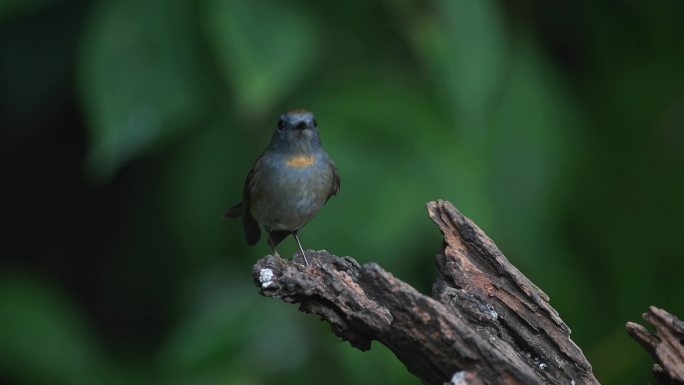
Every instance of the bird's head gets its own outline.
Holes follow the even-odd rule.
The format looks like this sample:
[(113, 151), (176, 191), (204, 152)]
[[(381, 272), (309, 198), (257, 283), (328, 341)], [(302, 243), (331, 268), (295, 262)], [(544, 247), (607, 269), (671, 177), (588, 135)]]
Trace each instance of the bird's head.
[(300, 108), (299, 110), (292, 110), (282, 114), (279, 119), (276, 129), (271, 142), (273, 146), (294, 151), (305, 152), (309, 152), (319, 147), (320, 143), (318, 135), (317, 122), (312, 112)]

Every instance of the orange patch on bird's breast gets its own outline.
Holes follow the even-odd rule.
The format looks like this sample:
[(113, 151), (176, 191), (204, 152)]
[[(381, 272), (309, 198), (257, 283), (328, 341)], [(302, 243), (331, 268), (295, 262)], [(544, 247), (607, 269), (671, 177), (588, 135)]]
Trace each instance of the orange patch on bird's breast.
[(296, 155), (291, 157), (286, 160), (286, 164), (291, 167), (302, 168), (310, 166), (314, 164), (315, 160), (313, 156), (307, 155)]

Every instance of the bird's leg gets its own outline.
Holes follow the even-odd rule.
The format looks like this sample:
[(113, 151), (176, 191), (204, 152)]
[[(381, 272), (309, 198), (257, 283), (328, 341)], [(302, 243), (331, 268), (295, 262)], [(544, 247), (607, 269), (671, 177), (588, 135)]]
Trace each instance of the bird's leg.
[(309, 266), (308, 261), (305, 254), (304, 250), (298, 237), (297, 231), (293, 231), (292, 234), (297, 243), (297, 244), (302, 255), (305, 261), (306, 266)]
[(279, 256), (279, 254), (276, 249), (275, 244), (272, 239), (270, 229), (267, 229), (268, 241), (268, 245), (271, 247), (273, 255), (275, 256)]

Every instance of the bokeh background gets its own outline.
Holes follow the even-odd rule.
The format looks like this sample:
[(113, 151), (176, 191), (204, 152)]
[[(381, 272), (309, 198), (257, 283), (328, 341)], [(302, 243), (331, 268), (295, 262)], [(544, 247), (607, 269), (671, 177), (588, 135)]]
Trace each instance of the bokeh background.
[[(5, 0), (0, 3), (0, 87), (2, 234), (0, 273), (0, 382), (16, 384), (419, 384), (381, 344), (363, 354), (334, 337), (323, 322), (297, 312), (296, 307), (260, 297), (250, 275), (253, 262), (270, 251), (265, 244), (247, 248), (238, 221), (222, 221), (221, 211), (239, 201), (246, 172), (268, 141), (281, 111), (304, 107), (316, 112), (324, 145), (337, 162), (342, 178), (342, 190), (301, 233), (305, 246), (378, 263), (427, 294), (435, 276), (434, 257), (442, 244), (439, 232), (426, 215), (424, 203), (437, 198), (448, 199), (483, 228), (516, 266), (547, 292), (604, 384), (642, 384), (650, 380), (650, 359), (623, 329), (652, 303), (684, 317), (684, 1), (581, 1), (577, 2), (456, 0), (314, 1), (238, 0)], [(296, 247), (290, 238), (283, 243), (281, 254), (292, 255)]]

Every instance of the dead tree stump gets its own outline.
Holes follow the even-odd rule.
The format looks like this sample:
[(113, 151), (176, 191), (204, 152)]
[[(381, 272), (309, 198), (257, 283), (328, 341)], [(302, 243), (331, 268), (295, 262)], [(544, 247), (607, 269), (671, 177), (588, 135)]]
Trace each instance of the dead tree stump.
[(583, 353), (570, 339), (570, 330), (550, 305), (548, 296), (512, 265), (484, 233), (449, 202), (435, 201), (427, 204), (429, 214), (444, 235), (443, 248), (436, 258), (440, 274), (433, 286), (432, 296), (423, 295), (374, 263), (361, 265), (350, 257), (337, 257), (325, 251), (308, 251), (310, 266), (305, 267), (299, 254), (290, 262), (277, 256), (267, 256), (254, 264), (253, 275), (262, 295), (300, 304), (300, 310), (318, 315), (330, 323), (333, 332), (359, 350), (369, 350), (373, 339), (385, 345), (426, 385), (459, 384), (525, 384), (598, 384)]

